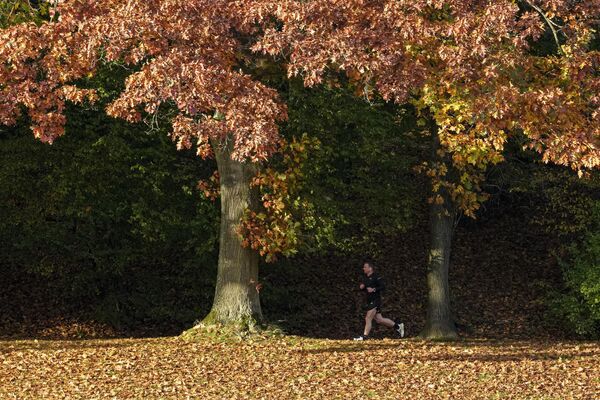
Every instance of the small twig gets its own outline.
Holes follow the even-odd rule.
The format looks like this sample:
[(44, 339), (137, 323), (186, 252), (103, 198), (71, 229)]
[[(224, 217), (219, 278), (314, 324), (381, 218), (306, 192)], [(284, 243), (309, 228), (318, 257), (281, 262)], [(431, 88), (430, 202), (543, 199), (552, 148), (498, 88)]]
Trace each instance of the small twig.
[(12, 17), (14, 12), (15, 12), (18, 5), (18, 1), (15, 0), (7, 16), (7, 20), (10, 21)]
[(560, 54), (564, 56), (566, 55), (562, 48), (562, 46), (559, 41), (557, 31), (555, 27), (561, 28), (561, 26), (551, 21), (541, 8), (537, 6), (528, 0), (524, 1), (528, 4), (542, 16), (551, 30), (556, 44), (558, 48)]

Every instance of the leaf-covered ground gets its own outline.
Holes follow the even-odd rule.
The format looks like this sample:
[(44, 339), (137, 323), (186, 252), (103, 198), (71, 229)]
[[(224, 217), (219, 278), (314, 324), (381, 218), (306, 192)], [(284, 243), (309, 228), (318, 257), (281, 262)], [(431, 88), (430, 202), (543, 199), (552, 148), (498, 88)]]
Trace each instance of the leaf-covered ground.
[(328, 399), (596, 399), (600, 398), (600, 347), (597, 342), (464, 341), (453, 343), (433, 343), (412, 339), (388, 339), (359, 342), (288, 337), (235, 343), (209, 341), (189, 343), (177, 338), (70, 341), (0, 341), (0, 399)]

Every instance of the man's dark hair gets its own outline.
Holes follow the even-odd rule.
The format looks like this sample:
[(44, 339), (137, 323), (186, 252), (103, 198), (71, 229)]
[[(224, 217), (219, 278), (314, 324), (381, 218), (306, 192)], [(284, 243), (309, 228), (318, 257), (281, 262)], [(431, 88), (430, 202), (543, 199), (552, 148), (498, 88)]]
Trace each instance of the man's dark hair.
[(375, 264), (372, 259), (366, 259), (364, 260), (362, 265), (368, 264), (374, 271), (376, 267)]

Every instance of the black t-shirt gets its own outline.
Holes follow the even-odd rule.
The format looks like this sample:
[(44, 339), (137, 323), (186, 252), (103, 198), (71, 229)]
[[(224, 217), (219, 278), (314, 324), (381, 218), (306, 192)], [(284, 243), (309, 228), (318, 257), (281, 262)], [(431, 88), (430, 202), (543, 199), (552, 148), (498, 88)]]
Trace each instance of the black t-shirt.
[[(361, 281), (365, 286), (364, 291), (367, 292), (367, 302), (371, 302), (376, 300), (380, 300), (381, 296), (381, 292), (383, 291), (385, 287), (382, 278), (374, 272), (369, 276), (364, 274)], [(366, 291), (368, 287), (376, 289), (375, 291), (370, 293)]]

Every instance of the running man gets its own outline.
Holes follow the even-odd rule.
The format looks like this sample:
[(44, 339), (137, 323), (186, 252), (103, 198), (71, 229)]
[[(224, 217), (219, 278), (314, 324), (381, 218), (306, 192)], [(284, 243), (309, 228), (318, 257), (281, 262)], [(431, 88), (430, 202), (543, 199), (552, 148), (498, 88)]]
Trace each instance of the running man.
[(354, 340), (368, 340), (371, 329), (373, 320), (377, 323), (392, 328), (402, 337), (404, 337), (404, 324), (395, 322), (390, 319), (383, 317), (381, 313), (381, 293), (385, 288), (382, 280), (374, 270), (374, 266), (372, 262), (364, 262), (363, 267), (364, 275), (360, 284), (359, 289), (367, 292), (367, 304), (365, 308), (366, 312), (364, 332), (361, 336), (354, 338)]

